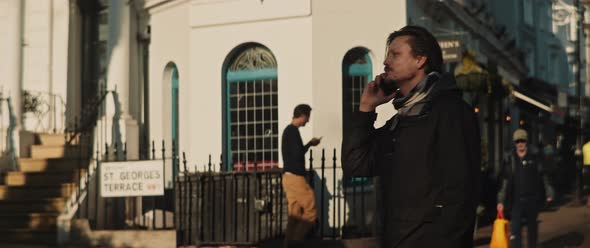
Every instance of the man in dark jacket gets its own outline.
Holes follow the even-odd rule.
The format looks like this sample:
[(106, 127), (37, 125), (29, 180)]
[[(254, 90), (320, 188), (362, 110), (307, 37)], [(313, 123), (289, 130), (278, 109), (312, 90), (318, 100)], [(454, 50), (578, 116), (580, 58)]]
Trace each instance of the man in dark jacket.
[(301, 104), (295, 107), (291, 124), (284, 129), (282, 137), (282, 145), (281, 150), (284, 163), (282, 185), (285, 192), (288, 204), (288, 221), (285, 233), (285, 248), (290, 240), (303, 240), (305, 236), (312, 228), (316, 220), (315, 196), (313, 190), (307, 182), (305, 178), (307, 174), (305, 167), (305, 154), (311, 146), (317, 146), (320, 142), (322, 138), (312, 138), (308, 143), (304, 145), (298, 128), (305, 126), (309, 121), (311, 114), (311, 107), (306, 104)]
[(544, 200), (541, 185), (545, 188), (546, 202), (551, 202), (554, 196), (554, 192), (546, 176), (544, 176), (542, 162), (538, 155), (528, 151), (527, 142), (527, 135), (526, 131), (522, 129), (517, 129), (513, 135), (513, 140), (515, 144), (515, 149), (510, 152), (504, 161), (504, 165), (500, 173), (501, 183), (501, 188), (498, 194), (498, 211), (504, 211), (505, 206), (511, 209), (511, 226), (510, 247), (515, 248), (522, 247), (521, 237), (522, 221), (525, 218), (527, 226), (528, 247), (535, 248), (537, 243), (538, 229), (537, 218), (540, 204), (538, 200)]
[[(424, 27), (406, 26), (388, 37), (388, 53), (384, 62), (385, 72), (368, 84), (363, 93), (359, 110), (352, 119), (351, 128), (346, 130), (342, 147), (343, 168), (345, 176), (380, 176), (380, 194), (382, 205), (383, 223), (381, 247), (472, 247), (475, 212), (478, 200), (480, 157), (480, 137), (474, 110), (463, 101), (452, 75), (441, 74), (442, 52), (435, 38)], [(376, 118), (375, 107), (392, 100), (398, 113), (379, 129), (372, 127)], [(389, 83), (394, 83), (400, 89), (389, 95), (383, 93)]]

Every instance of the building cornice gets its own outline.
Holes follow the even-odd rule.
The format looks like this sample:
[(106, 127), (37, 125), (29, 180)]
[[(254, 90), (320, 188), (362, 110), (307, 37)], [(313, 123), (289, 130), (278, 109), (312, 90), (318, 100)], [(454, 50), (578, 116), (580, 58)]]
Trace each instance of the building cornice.
[(175, 1), (176, 0), (144, 0), (144, 9), (149, 10), (154, 8), (157, 7), (161, 6), (167, 3)]

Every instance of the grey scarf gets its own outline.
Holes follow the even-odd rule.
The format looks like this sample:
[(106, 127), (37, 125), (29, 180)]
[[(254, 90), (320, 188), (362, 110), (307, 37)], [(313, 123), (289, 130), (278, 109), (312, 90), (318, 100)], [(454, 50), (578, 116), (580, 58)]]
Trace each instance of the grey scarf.
[(420, 114), (432, 90), (434, 82), (440, 78), (440, 74), (436, 72), (431, 72), (421, 81), (417, 84), (415, 88), (410, 91), (408, 95), (398, 98), (394, 98), (393, 104), (399, 115), (404, 116), (412, 116)]
[(392, 131), (396, 128), (399, 122), (399, 116), (415, 116), (421, 114), (423, 108), (427, 102), (432, 91), (434, 82), (440, 78), (440, 74), (436, 72), (431, 72), (420, 82), (416, 86), (415, 88), (410, 91), (408, 95), (398, 98), (394, 98), (393, 104), (398, 113), (392, 118), (389, 130)]

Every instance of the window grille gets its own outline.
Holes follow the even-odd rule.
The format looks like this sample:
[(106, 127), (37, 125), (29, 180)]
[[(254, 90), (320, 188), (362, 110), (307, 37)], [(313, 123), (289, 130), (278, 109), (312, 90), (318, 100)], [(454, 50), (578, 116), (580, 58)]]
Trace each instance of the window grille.
[(255, 46), (243, 50), (230, 65), (226, 78), (227, 86), (226, 104), (227, 108), (227, 157), (234, 170), (248, 170), (253, 169), (253, 163), (257, 164), (259, 169), (265, 169), (278, 166), (278, 154), (279, 150), (278, 141), (278, 93), (277, 66), (273, 54), (267, 49), (259, 46)]

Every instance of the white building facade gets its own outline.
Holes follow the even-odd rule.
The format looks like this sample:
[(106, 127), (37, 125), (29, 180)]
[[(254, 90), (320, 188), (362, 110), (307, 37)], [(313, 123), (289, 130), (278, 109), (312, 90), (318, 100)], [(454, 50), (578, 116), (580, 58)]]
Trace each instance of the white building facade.
[[(248, 155), (247, 160), (256, 159), (260, 162), (275, 163), (280, 160), (280, 132), (291, 121), (293, 107), (301, 103), (310, 104), (313, 108), (311, 122), (301, 130), (304, 140), (323, 135), (321, 147), (339, 149), (342, 139), (343, 115), (354, 108), (364, 84), (382, 71), (382, 63), (387, 35), (406, 24), (406, 1), (375, 1), (249, 0), (231, 1), (175, 0), (171, 1), (155, 0), (135, 1), (97, 0), (98, 43), (102, 42), (104, 48), (93, 55), (99, 58), (97, 75), (88, 80), (86, 66), (90, 54), (85, 49), (92, 44), (87, 37), (87, 15), (80, 1), (57, 0), (37, 2), (30, 0), (5, 0), (0, 9), (0, 29), (4, 34), (1, 41), (0, 80), (4, 97), (11, 96), (20, 129), (39, 132), (59, 132), (75, 122), (89, 96), (103, 88), (116, 93), (116, 99), (108, 95), (106, 115), (119, 114), (120, 141), (126, 142), (130, 153), (148, 140), (174, 142), (195, 161), (205, 161), (208, 155), (255, 149), (243, 139), (250, 137), (257, 139), (256, 149), (262, 153)], [(30, 117), (31, 113), (23, 113), (23, 91), (30, 93), (38, 92), (57, 98), (47, 103), (52, 112), (42, 119)], [(378, 123), (382, 123), (394, 113), (392, 106), (384, 106)], [(241, 149), (236, 142), (231, 143), (232, 138), (241, 142)], [(262, 56), (259, 61), (248, 56)], [(250, 91), (242, 87), (256, 87)]]
[(80, 72), (79, 55), (76, 50), (81, 44), (72, 39), (78, 27), (75, 19), (78, 15), (78, 9), (75, 1), (63, 0), (40, 1), (6, 0), (0, 2), (0, 51), (0, 90), (1, 94), (0, 115), (0, 125), (2, 140), (0, 147), (4, 153), (13, 146), (15, 154), (27, 155), (28, 151), (24, 148), (19, 149), (19, 133), (26, 130), (33, 132), (58, 133), (64, 132), (68, 122), (72, 124), (79, 111), (79, 104), (80, 98), (76, 91), (80, 86)]
[[(98, 114), (100, 127), (95, 130), (95, 154), (105, 153), (104, 145), (126, 147), (126, 160), (140, 159), (153, 149), (160, 150), (164, 140), (168, 155), (172, 142), (176, 151), (185, 152), (191, 171), (207, 162), (210, 154), (218, 164), (222, 154), (224, 169), (231, 170), (245, 164), (281, 168), (281, 131), (290, 123), (295, 106), (304, 102), (313, 108), (310, 123), (300, 131), (305, 142), (313, 137), (323, 137), (321, 145), (313, 150), (317, 162), (321, 149), (326, 149), (328, 162), (332, 160), (332, 151), (339, 158), (343, 132), (351, 112), (357, 111), (362, 88), (382, 71), (387, 35), (406, 25), (406, 1), (371, 0), (366, 1), (312, 0), (104, 0), (87, 1), (67, 0), (2, 0), (0, 4), (0, 90), (2, 94), (1, 130), (14, 134), (15, 156), (26, 156), (28, 151), (22, 139), (27, 132), (44, 133), (64, 133), (87, 124), (84, 116)], [(379, 116), (375, 125), (380, 126), (396, 112), (390, 103), (377, 109)], [(342, 176), (339, 168), (336, 175), (326, 177), (325, 185), (341, 184)], [(2, 138), (2, 149), (7, 150), (9, 140)], [(326, 191), (334, 193), (337, 189), (329, 186)], [(8, 97), (13, 111), (8, 114)], [(105, 108), (99, 103), (104, 94)], [(10, 126), (10, 116), (16, 121)]]
[[(151, 30), (149, 49), (149, 135), (154, 140), (178, 141), (182, 150), (194, 161), (206, 161), (209, 154), (232, 154), (225, 157), (231, 164), (256, 161), (260, 164), (272, 164), (280, 161), (280, 135), (284, 127), (290, 123), (293, 109), (297, 104), (306, 103), (313, 107), (311, 120), (307, 127), (300, 129), (305, 142), (312, 137), (323, 137), (321, 147), (339, 149), (342, 139), (343, 113), (353, 108), (352, 103), (357, 100), (363, 84), (382, 71), (382, 63), (387, 35), (405, 25), (405, 6), (403, 2), (387, 1), (312, 1), (308, 0), (286, 1), (277, 0), (247, 1), (146, 1), (146, 8), (149, 14)], [(392, 106), (384, 106), (381, 124), (394, 113)], [(356, 60), (345, 62), (346, 53), (357, 55)], [(351, 86), (344, 87), (344, 81)]]

